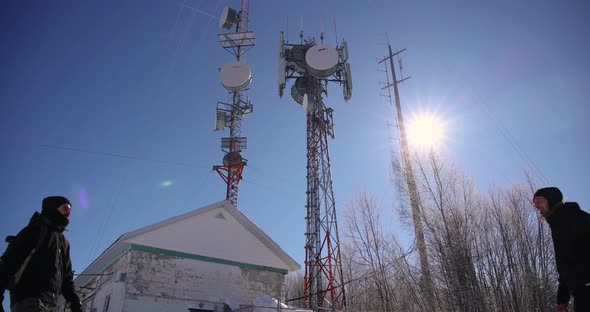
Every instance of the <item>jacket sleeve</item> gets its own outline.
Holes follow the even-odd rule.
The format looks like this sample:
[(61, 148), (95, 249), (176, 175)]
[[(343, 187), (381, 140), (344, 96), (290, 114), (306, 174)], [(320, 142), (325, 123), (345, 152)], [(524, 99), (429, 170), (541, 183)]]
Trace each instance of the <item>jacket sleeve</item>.
[(62, 293), (65, 299), (71, 304), (76, 305), (80, 303), (80, 297), (76, 294), (73, 279), (72, 262), (71, 264), (70, 250), (69, 243), (66, 243), (66, 256), (64, 270), (64, 277), (62, 287)]
[(566, 283), (560, 281), (558, 286), (557, 295), (557, 304), (568, 304), (570, 300), (570, 291), (566, 284)]
[(19, 232), (15, 239), (7, 248), (0, 261), (0, 291), (3, 291), (8, 288), (13, 276), (19, 269), (25, 259), (32, 250), (36, 241), (39, 237), (39, 231), (36, 227), (28, 226)]

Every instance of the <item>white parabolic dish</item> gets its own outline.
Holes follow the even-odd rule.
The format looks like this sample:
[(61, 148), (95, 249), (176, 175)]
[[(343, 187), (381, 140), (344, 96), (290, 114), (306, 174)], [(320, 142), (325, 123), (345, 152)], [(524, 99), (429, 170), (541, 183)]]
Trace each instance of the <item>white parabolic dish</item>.
[(338, 63), (338, 59), (339, 55), (337, 50), (327, 45), (322, 44), (318, 44), (313, 46), (308, 49), (305, 56), (305, 60), (309, 68), (309, 72), (314, 76), (319, 77), (327, 77), (333, 74), (336, 70)]
[(238, 91), (242, 90), (247, 87), (250, 83), (252, 79), (251, 72), (249, 66), (245, 63), (239, 61), (235, 61), (224, 65), (220, 71), (220, 79), (222, 84), (227, 90), (234, 91)]
[(230, 29), (236, 21), (237, 13), (235, 10), (227, 6), (226, 5), (223, 10), (220, 17), (219, 23), (219, 27), (221, 28)]

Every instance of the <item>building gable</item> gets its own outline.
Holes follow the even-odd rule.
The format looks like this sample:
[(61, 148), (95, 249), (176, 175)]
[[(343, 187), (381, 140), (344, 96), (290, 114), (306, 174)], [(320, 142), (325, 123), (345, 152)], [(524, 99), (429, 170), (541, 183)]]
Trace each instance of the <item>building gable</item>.
[(123, 237), (123, 242), (138, 245), (151, 247), (164, 250), (171, 250), (196, 256), (200, 256), (243, 263), (246, 262), (253, 265), (287, 270), (291, 272), (293, 265), (280, 256), (279, 247), (238, 210), (224, 202), (223, 204), (203, 208), (181, 216), (167, 220), (150, 227), (145, 228), (137, 233), (131, 232), (128, 238)]
[(229, 202), (225, 200), (183, 214), (124, 234), (111, 245), (78, 276), (75, 281), (77, 287), (85, 286), (91, 281), (92, 275), (101, 273), (132, 249), (136, 249), (156, 253), (162, 253), (192, 259), (229, 265), (284, 273), (299, 270), (300, 266), (295, 260), (288, 255), (268, 236), (239, 210)]

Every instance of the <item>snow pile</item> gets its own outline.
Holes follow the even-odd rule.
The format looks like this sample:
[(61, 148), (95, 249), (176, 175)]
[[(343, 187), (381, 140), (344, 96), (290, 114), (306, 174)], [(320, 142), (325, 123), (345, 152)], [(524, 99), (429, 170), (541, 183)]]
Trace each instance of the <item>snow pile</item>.
[(312, 311), (297, 309), (289, 306), (283, 303), (281, 303), (276, 299), (266, 294), (264, 294), (256, 298), (253, 303), (254, 307), (253, 312), (274, 312), (278, 311), (279, 303), (282, 311), (287, 312), (310, 312)]

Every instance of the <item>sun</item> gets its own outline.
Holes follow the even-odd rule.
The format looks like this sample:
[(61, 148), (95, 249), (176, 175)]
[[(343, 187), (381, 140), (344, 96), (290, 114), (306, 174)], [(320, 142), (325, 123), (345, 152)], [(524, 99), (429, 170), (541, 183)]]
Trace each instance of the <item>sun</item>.
[(421, 149), (433, 149), (439, 147), (444, 139), (445, 136), (446, 126), (441, 117), (433, 113), (422, 112), (415, 115), (410, 118), (407, 123), (407, 136), (410, 146)]

